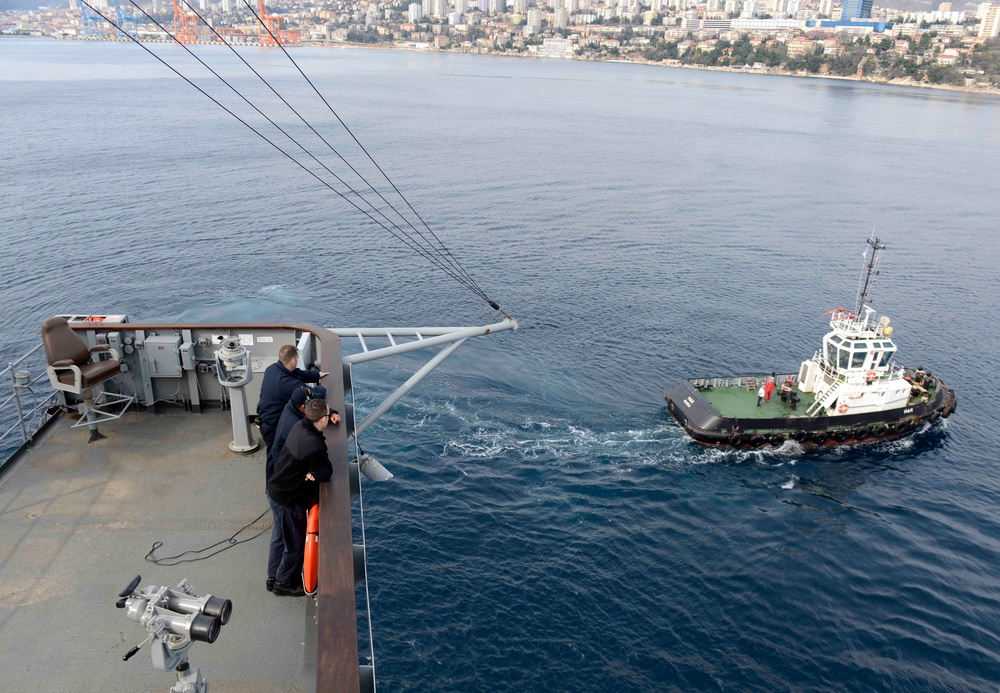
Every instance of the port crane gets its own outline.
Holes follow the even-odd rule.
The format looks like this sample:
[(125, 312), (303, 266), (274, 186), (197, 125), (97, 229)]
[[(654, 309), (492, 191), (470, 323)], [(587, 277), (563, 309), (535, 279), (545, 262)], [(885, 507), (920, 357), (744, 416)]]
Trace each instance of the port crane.
[(187, 4), (182, 0), (173, 0), (174, 17), (173, 20), (173, 33), (174, 37), (178, 42), (183, 44), (196, 42), (198, 37), (197, 27), (198, 25), (198, 17), (195, 13), (188, 11)]
[(136, 36), (138, 23), (135, 16), (125, 12), (122, 8), (118, 0), (114, 0), (114, 2), (117, 18), (117, 27), (116, 34), (118, 38), (128, 38), (131, 36)]

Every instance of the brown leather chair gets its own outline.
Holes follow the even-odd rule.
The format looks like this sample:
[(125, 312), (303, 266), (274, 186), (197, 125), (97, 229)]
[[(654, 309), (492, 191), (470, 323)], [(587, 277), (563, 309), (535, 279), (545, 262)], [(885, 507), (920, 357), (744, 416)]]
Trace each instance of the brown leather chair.
[[(76, 334), (63, 317), (53, 317), (43, 323), (41, 333), (44, 347), (49, 366), (48, 371), (51, 384), (54, 389), (80, 394), (83, 390), (93, 387), (121, 372), (120, 356), (106, 344), (89, 348), (82, 338)], [(96, 360), (101, 352), (110, 352), (111, 360)]]
[[(91, 431), (90, 441), (103, 437), (97, 430), (96, 412), (91, 393), (91, 389), (121, 372), (120, 355), (107, 345), (89, 347), (63, 317), (54, 317), (42, 322), (41, 335), (47, 359), (49, 380), (54, 389), (79, 395), (84, 399), (84, 415)], [(109, 354), (110, 360), (100, 360), (100, 354)]]

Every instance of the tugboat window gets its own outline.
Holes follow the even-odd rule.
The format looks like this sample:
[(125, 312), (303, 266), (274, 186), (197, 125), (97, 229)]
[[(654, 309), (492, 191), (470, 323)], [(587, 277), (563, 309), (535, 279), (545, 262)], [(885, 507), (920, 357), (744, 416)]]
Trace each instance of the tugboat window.
[(847, 369), (850, 361), (850, 352), (844, 348), (839, 351), (839, 368), (843, 369)]
[(878, 365), (879, 367), (883, 367), (887, 365), (889, 361), (893, 354), (893, 351), (884, 351), (881, 356), (881, 360)]
[(832, 366), (836, 366), (837, 360), (837, 347), (831, 343), (827, 345), (827, 359), (828, 363)]
[(860, 368), (864, 366), (865, 361), (867, 354), (867, 350), (854, 351), (851, 367), (854, 368)]

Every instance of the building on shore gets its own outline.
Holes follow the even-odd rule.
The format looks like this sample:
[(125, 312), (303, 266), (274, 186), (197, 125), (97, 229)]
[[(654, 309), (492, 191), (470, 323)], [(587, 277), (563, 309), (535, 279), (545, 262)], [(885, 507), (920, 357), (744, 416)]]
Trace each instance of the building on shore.
[(980, 25), (978, 31), (978, 37), (983, 38), (997, 38), (1000, 33), (1000, 5), (988, 5), (984, 10)]
[(872, 0), (845, 0), (841, 14), (841, 21), (845, 22), (860, 19), (867, 19), (871, 17), (872, 5)]
[(562, 38), (545, 38), (538, 50), (538, 56), (548, 58), (572, 59), (574, 55), (574, 48), (572, 39)]

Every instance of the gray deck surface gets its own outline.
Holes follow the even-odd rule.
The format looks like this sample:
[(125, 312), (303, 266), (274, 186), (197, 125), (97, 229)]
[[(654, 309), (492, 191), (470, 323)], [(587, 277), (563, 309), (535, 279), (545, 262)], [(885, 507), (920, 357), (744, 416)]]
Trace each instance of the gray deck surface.
[[(12, 691), (168, 691), (175, 675), (152, 669), (148, 644), (126, 663), (122, 655), (147, 636), (145, 628), (114, 607), (118, 592), (138, 573), (143, 583), (174, 586), (186, 576), (200, 596), (210, 593), (233, 601), (233, 615), (214, 644), (196, 642), (188, 654), (192, 665), (201, 669), (213, 693), (302, 690), (305, 598), (276, 597), (264, 590), (268, 534), (200, 562), (162, 568), (143, 559), (155, 541), (163, 541), (157, 556), (175, 555), (222, 541), (269, 507), (263, 492), (263, 451), (242, 457), (227, 450), (232, 434), (229, 412), (186, 413), (180, 410), (161, 413), (131, 413), (100, 428), (110, 438), (87, 445), (87, 428), (70, 429), (71, 419), (62, 416), (41, 438), (38, 443), (0, 477), (0, 689)], [(270, 526), (270, 513), (257, 523), (244, 537)]]

